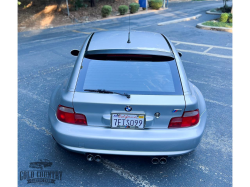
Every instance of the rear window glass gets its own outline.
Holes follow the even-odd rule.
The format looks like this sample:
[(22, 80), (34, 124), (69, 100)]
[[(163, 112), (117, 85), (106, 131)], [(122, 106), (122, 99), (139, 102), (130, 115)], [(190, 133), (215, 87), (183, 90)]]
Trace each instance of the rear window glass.
[(85, 63), (83, 63), (83, 68), (80, 73), (78, 80), (77, 87), (77, 91), (83, 91), (86, 89), (102, 89), (119, 92), (131, 94), (156, 95), (182, 95), (182, 88), (180, 82), (178, 71), (176, 67), (175, 61), (158, 62), (138, 61), (111, 61), (93, 60), (89, 60)]

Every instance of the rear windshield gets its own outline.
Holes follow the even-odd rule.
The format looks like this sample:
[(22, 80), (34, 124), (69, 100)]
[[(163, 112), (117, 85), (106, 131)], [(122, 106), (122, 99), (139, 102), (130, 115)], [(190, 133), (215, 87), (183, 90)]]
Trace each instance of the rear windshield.
[(80, 72), (77, 84), (76, 91), (82, 92), (86, 89), (103, 89), (107, 90), (112, 91), (131, 94), (154, 95), (183, 95), (182, 89), (178, 72), (175, 61), (158, 62), (140, 61), (113, 61), (93, 60), (84, 58), (82, 65), (83, 67)]

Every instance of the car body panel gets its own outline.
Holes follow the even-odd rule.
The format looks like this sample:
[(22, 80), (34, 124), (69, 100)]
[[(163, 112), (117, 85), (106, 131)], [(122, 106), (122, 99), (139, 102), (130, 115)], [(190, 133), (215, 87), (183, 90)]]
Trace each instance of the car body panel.
[(200, 117), (200, 122), (196, 126), (187, 128), (177, 129), (149, 129), (141, 130), (119, 129), (113, 129), (106, 127), (99, 127), (75, 125), (61, 122), (57, 118), (54, 111), (50, 108), (49, 113), (49, 120), (52, 125), (52, 133), (56, 141), (61, 145), (71, 150), (83, 153), (90, 152), (102, 154), (113, 154), (136, 155), (142, 155), (146, 156), (153, 155), (155, 156), (160, 155), (177, 155), (182, 152), (194, 150), (198, 145), (201, 139), (205, 127), (206, 115), (205, 111)]
[[(73, 105), (76, 113), (84, 114), (87, 118), (88, 122), (88, 126), (103, 126), (110, 127), (110, 120), (105, 120), (102, 115), (107, 115), (112, 113), (131, 114), (144, 114), (153, 118), (153, 120), (146, 122), (145, 128), (168, 128), (169, 121), (173, 117), (180, 117), (183, 112), (185, 107), (185, 103), (184, 96), (179, 95), (174, 96), (152, 95), (131, 95), (131, 98), (129, 99), (123, 96), (115, 94), (84, 93), (75, 92), (73, 101)], [(132, 106), (132, 112), (127, 112), (123, 109), (127, 106)], [(154, 116), (156, 112), (160, 112), (160, 116), (157, 120)], [(173, 113), (174, 109), (182, 109), (178, 112)]]
[(130, 37), (131, 43), (127, 43), (128, 39), (128, 32), (129, 31), (126, 30), (122, 31), (107, 31), (97, 32), (94, 34), (90, 44), (89, 43), (88, 51), (101, 50), (117, 49), (121, 49), (125, 50), (130, 49), (147, 50), (158, 51), (171, 52), (171, 49), (170, 49), (168, 44), (163, 40), (162, 39), (162, 35), (158, 33), (151, 32), (137, 31), (130, 31)]
[[(183, 91), (183, 95), (140, 95), (132, 94), (130, 99), (123, 96), (115, 94), (107, 94), (80, 92), (76, 90), (79, 73), (83, 70), (88, 68), (82, 64), (86, 50), (93, 35), (93, 32), (85, 41), (79, 54), (70, 78), (56, 88), (51, 97), (49, 111), (49, 120), (54, 138), (60, 145), (69, 150), (84, 153), (88, 152), (102, 154), (138, 155), (149, 156), (154, 156), (161, 155), (170, 156), (188, 153), (197, 147), (205, 129), (207, 114), (205, 101), (201, 93), (198, 88), (188, 81), (184, 68), (178, 53), (173, 44), (164, 35), (148, 33), (145, 35), (160, 36), (168, 44), (161, 48), (163, 45), (158, 46), (158, 49), (163, 49), (174, 55)], [(126, 113), (124, 109), (126, 106), (130, 106), (134, 109), (129, 114), (137, 113), (146, 115), (146, 124), (144, 130), (121, 129), (114, 129), (110, 128), (110, 119), (111, 113)], [(192, 127), (172, 129), (168, 129), (168, 123), (172, 117), (181, 116), (184, 111), (190, 111), (199, 109), (200, 116), (200, 120), (198, 124)], [(58, 105), (74, 108), (75, 112), (86, 115), (88, 126), (70, 124), (59, 121), (56, 116), (56, 112)], [(112, 33), (111, 32), (102, 32), (98, 34), (98, 38), (101, 42), (102, 37)], [(97, 39), (90, 49), (98, 50), (97, 43)], [(162, 115), (157, 120), (154, 114), (159, 111)], [(173, 109), (182, 109), (179, 113), (173, 113)], [(98, 48), (112, 46), (113, 41), (108, 44)], [(112, 31), (113, 34), (119, 35), (119, 31)], [(128, 44), (124, 44), (124, 49)], [(170, 52), (168, 50), (167, 46), (169, 46)], [(148, 45), (147, 50), (151, 47)]]

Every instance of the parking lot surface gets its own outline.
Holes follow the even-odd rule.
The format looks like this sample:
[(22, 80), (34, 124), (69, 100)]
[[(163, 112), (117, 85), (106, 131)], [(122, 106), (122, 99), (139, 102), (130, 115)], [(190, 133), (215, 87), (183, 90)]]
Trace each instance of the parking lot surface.
[[(64, 79), (69, 78), (76, 58), (70, 55), (70, 50), (80, 48), (88, 34), (94, 31), (120, 29), (128, 29), (128, 21), (122, 18), (117, 20), (75, 25), (57, 28), (19, 33), (18, 54), (18, 171), (31, 170), (29, 162), (36, 162), (40, 159), (47, 159), (52, 162), (52, 166), (44, 169), (58, 170), (62, 172), (61, 180), (56, 180), (54, 186), (156, 186), (227, 186), (232, 186), (232, 34), (226, 32), (202, 30), (195, 27), (197, 23), (218, 17), (214, 15), (206, 15), (205, 11), (215, 7), (221, 6), (222, 2), (206, 1), (207, 2), (181, 3), (173, 3), (167, 11), (156, 14), (140, 16), (131, 16), (131, 29), (140, 30), (164, 33), (175, 45), (177, 49), (183, 53), (182, 60), (188, 79), (199, 88), (205, 98), (208, 114), (206, 128), (200, 144), (195, 151), (185, 155), (168, 158), (167, 165), (152, 165), (150, 157), (104, 155), (102, 162), (87, 162), (85, 155), (70, 152), (62, 148), (52, 139), (50, 127), (48, 121), (48, 109), (50, 97), (56, 86), (62, 83)], [(157, 22), (176, 19), (198, 14), (203, 14), (199, 19), (161, 26), (157, 26)], [(19, 177), (18, 182), (19, 186), (32, 186), (36, 185), (23, 180)]]

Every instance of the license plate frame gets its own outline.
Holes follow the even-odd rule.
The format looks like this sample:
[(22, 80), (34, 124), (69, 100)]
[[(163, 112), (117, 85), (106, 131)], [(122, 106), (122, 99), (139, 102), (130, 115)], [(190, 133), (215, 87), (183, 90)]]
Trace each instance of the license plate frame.
[[(127, 129), (132, 130), (143, 130), (145, 129), (146, 121), (146, 115), (142, 113), (138, 114), (139, 113), (132, 113), (128, 114), (126, 113), (122, 113), (116, 112), (118, 113), (114, 112), (116, 113), (111, 113), (110, 127), (113, 129), (125, 129), (129, 130)], [(131, 115), (143, 116), (144, 120), (143, 121), (143, 127), (141, 128), (133, 128), (133, 126), (129, 126), (129, 128), (125, 128), (128, 126), (124, 126), (116, 127), (112, 126), (113, 119), (113, 115), (116, 115), (114, 114), (121, 115), (126, 115), (133, 116)]]

